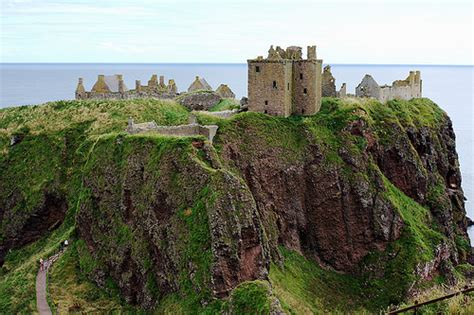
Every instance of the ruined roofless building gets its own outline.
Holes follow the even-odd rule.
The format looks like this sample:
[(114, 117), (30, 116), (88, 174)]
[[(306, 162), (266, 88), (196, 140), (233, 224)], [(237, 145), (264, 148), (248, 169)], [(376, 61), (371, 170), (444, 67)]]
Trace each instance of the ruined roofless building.
[(408, 100), (414, 98), (418, 98), (422, 96), (422, 83), (420, 71), (410, 71), (408, 77), (404, 80), (395, 80), (391, 86), (387, 85), (379, 86), (372, 76), (366, 74), (359, 85), (356, 88), (356, 97), (371, 97), (383, 102), (394, 99), (399, 99)]
[(173, 98), (178, 94), (178, 90), (175, 81), (170, 79), (167, 86), (164, 82), (164, 76), (160, 76), (158, 81), (158, 77), (156, 74), (152, 75), (147, 85), (141, 85), (141, 80), (136, 80), (134, 90), (129, 90), (125, 84), (123, 79), (123, 75), (119, 74), (106, 76), (104, 75), (98, 75), (97, 81), (89, 92), (85, 90), (83, 83), (83, 79), (79, 78), (75, 94), (76, 99), (122, 99), (145, 98), (149, 97), (161, 99), (166, 98)]
[(302, 58), (302, 47), (290, 46), (285, 50), (278, 46), (274, 49), (272, 45), (268, 52), (268, 56), (265, 60), (262, 56), (248, 60), (248, 107), (250, 111), (266, 113), (272, 115), (277, 115), (286, 117), (292, 114), (309, 115), (314, 114), (319, 111), (321, 104), (321, 94), (322, 60), (316, 58), (316, 46), (307, 46), (307, 59)]
[(195, 79), (188, 88), (188, 92), (192, 92), (200, 90), (213, 90), (211, 86), (209, 85), (205, 79), (198, 76), (196, 76)]

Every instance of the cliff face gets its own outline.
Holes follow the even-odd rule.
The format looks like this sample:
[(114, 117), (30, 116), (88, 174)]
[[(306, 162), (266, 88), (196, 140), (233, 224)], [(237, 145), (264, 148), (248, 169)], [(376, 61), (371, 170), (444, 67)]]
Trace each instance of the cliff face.
[(223, 297), (240, 282), (267, 277), (269, 263), (268, 248), (257, 208), (250, 192), (237, 176), (221, 168), (213, 150), (200, 140), (192, 142), (185, 140), (165, 140), (154, 137), (118, 137), (98, 139), (90, 159), (90, 165), (84, 175), (84, 186), (88, 192), (82, 201), (77, 217), (79, 232), (93, 258), (97, 262), (90, 275), (100, 286), (104, 286), (108, 276), (113, 279), (128, 302), (150, 308), (159, 299), (170, 293), (182, 290), (193, 296), (193, 302), (198, 303), (204, 297), (214, 296)]
[[(227, 121), (204, 115), (199, 116), (200, 123), (212, 122), (220, 126), (212, 147), (200, 138), (166, 138), (153, 135), (128, 135), (117, 133), (92, 133), (90, 121), (68, 131), (60, 130), (52, 140), (28, 144), (28, 139), (38, 139), (38, 135), (30, 135), (22, 142), (6, 150), (1, 159), (2, 180), (29, 172), (36, 175), (22, 188), (10, 180), (0, 181), (2, 231), (1, 254), (35, 240), (60, 224), (67, 213), (75, 219), (75, 223), (81, 271), (102, 288), (115, 287), (129, 303), (149, 309), (158, 305), (179, 304), (182, 311), (215, 311), (237, 307), (222, 302), (238, 284), (251, 280), (270, 280), (278, 267), (287, 264), (288, 250), (324, 269), (307, 276), (341, 280), (340, 291), (348, 301), (358, 301), (359, 306), (373, 310), (401, 301), (413, 284), (441, 275), (454, 282), (453, 267), (467, 260), (470, 251), (460, 174), (451, 122), (444, 112), (429, 100), (393, 101), (383, 105), (375, 101), (338, 100), (329, 98), (324, 100), (321, 111), (316, 116), (282, 118), (253, 113), (243, 113)], [(26, 163), (22, 157), (37, 151), (39, 147), (49, 149), (38, 163)], [(281, 300), (284, 309), (290, 302), (287, 295), (276, 292), (272, 301)], [(350, 305), (341, 300), (328, 308), (351, 310)], [(241, 287), (229, 303), (245, 290), (254, 284)], [(24, 204), (29, 211), (18, 211)]]

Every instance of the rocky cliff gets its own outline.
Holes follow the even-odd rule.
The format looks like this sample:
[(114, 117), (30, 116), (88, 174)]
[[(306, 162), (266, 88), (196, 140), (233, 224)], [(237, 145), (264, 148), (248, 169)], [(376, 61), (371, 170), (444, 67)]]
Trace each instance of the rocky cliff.
[[(322, 310), (377, 310), (402, 301), (409, 292), (435, 278), (452, 283), (460, 276), (455, 267), (466, 262), (470, 251), (460, 172), (451, 122), (445, 113), (430, 100), (391, 101), (386, 104), (365, 100), (327, 98), (316, 116), (282, 118), (253, 113), (242, 113), (226, 121), (203, 114), (199, 116), (200, 123), (219, 124), (219, 130), (212, 146), (200, 138), (168, 138), (151, 134), (131, 136), (120, 132), (133, 109), (136, 122), (151, 118), (163, 124), (186, 120), (187, 112), (177, 105), (148, 103), (130, 104), (125, 101), (53, 103), (39, 109), (0, 111), (2, 133), (0, 163), (0, 218), (2, 223), (0, 251), (1, 261), (9, 260), (8, 252), (37, 240), (62, 225), (74, 228), (80, 271), (99, 287), (108, 290), (112, 285), (127, 303), (145, 309), (224, 312), (254, 311), (273, 312), (296, 310), (304, 313)], [(37, 110), (61, 117), (76, 117), (80, 111), (81, 118), (66, 126), (59, 124), (44, 126), (38, 123)], [(15, 133), (22, 134), (20, 142), (10, 147), (9, 137)], [(291, 281), (281, 281), (291, 273)], [(25, 125), (24, 114), (31, 119)], [(306, 277), (297, 276), (306, 269)]]

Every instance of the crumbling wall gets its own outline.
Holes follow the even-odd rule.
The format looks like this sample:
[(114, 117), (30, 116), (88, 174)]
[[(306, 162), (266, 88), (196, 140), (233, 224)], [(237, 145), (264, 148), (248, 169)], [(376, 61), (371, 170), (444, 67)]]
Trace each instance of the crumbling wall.
[(419, 71), (410, 71), (409, 76), (404, 80), (395, 80), (391, 86), (385, 85), (380, 87), (370, 75), (366, 75), (356, 89), (356, 96), (361, 97), (371, 97), (383, 102), (394, 99), (401, 99), (408, 100), (412, 98), (417, 98), (422, 96), (422, 83), (420, 73)]
[(328, 65), (324, 67), (324, 70), (322, 76), (322, 96), (325, 97), (336, 97), (336, 90), (335, 79), (331, 72), (331, 67)]
[(201, 125), (194, 123), (184, 125), (172, 126), (158, 126), (154, 121), (150, 122), (135, 124), (132, 119), (129, 119), (128, 126), (126, 131), (131, 134), (136, 134), (146, 132), (154, 132), (158, 133), (162, 135), (175, 136), (194, 136), (201, 135), (206, 137), (212, 143), (213, 139), (217, 132), (218, 126), (216, 125)]

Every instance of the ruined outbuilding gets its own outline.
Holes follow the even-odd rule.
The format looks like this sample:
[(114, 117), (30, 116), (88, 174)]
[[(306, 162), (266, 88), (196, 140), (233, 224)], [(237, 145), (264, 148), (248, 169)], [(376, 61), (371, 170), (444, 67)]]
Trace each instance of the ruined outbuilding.
[(266, 113), (271, 115), (288, 116), (292, 114), (309, 115), (314, 114), (319, 111), (321, 104), (321, 98), (322, 60), (316, 58), (316, 46), (307, 46), (307, 59), (302, 59), (302, 47), (290, 46), (285, 50), (278, 46), (274, 49), (272, 45), (268, 52), (267, 59), (260, 56), (255, 59), (248, 60), (248, 94), (249, 110), (252, 111)]
[(420, 71), (410, 71), (408, 77), (404, 80), (395, 80), (391, 86), (387, 85), (379, 86), (373, 77), (368, 74), (365, 75), (361, 82), (356, 88), (356, 97), (365, 97), (374, 98), (382, 102), (394, 99), (401, 99), (408, 100), (414, 98), (418, 98), (422, 96), (422, 83)]
[(230, 98), (234, 99), (235, 98), (235, 94), (234, 93), (230, 88), (229, 86), (225, 84), (221, 84), (216, 90), (216, 92), (220, 97), (225, 98)]
[(213, 90), (212, 88), (204, 78), (197, 76), (196, 75), (195, 79), (188, 88), (188, 92), (192, 92), (200, 90)]
[(173, 98), (178, 94), (178, 90), (174, 80), (170, 79), (167, 85), (164, 82), (164, 76), (160, 76), (158, 81), (158, 77), (156, 74), (152, 75), (147, 85), (141, 85), (141, 80), (136, 80), (134, 90), (129, 90), (124, 82), (123, 75), (119, 74), (106, 76), (101, 74), (89, 92), (85, 89), (82, 78), (79, 78), (75, 93), (75, 98), (80, 100), (81, 99), (121, 99), (144, 98)]

